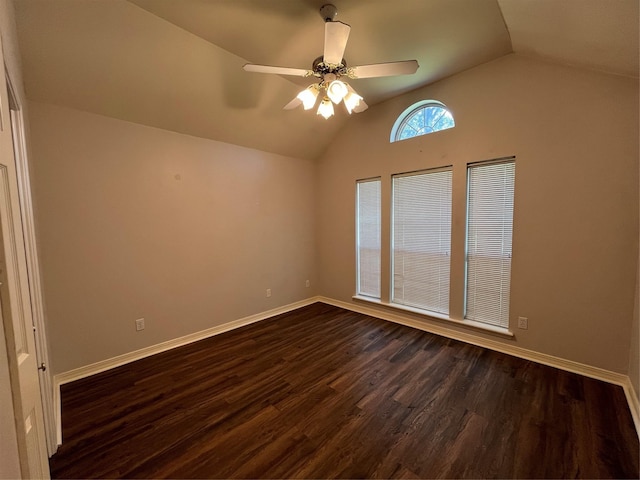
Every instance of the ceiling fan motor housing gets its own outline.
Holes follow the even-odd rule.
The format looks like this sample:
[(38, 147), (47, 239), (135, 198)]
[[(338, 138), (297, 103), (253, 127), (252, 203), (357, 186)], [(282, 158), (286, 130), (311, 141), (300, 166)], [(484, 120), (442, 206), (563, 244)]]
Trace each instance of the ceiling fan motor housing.
[(320, 14), (325, 22), (330, 22), (334, 20), (337, 15), (337, 8), (332, 4), (324, 4), (320, 9)]
[(339, 65), (335, 66), (328, 64), (324, 63), (324, 58), (321, 56), (315, 59), (312, 65), (312, 70), (315, 76), (321, 77), (327, 74), (331, 73), (335, 74), (339, 76), (347, 74), (347, 64), (344, 58)]

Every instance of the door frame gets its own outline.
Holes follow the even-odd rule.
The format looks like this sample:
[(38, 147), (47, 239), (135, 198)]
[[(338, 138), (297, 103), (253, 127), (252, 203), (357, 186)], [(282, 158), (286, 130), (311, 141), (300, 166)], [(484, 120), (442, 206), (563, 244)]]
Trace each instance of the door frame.
[(44, 369), (39, 369), (40, 394), (42, 402), (48, 456), (52, 456), (56, 451), (59, 444), (53, 402), (54, 397), (52, 384), (51, 369), (46, 367), (51, 365), (49, 355), (45, 324), (44, 303), (41, 285), (40, 268), (37, 246), (27, 147), (23, 106), (14, 88), (8, 69), (5, 66), (5, 76), (8, 92), (11, 129), (18, 186), (19, 202), (29, 285), (29, 293), (36, 348), (37, 361), (40, 366), (44, 365)]

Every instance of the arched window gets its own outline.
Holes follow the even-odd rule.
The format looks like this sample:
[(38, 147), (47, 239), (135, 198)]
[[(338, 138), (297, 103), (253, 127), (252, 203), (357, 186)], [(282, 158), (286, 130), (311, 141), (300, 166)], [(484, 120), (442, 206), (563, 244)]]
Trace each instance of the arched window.
[(427, 134), (454, 127), (455, 123), (452, 115), (445, 105), (440, 102), (432, 100), (425, 100), (414, 104), (408, 108), (399, 116), (394, 125), (391, 132), (390, 139), (391, 143), (413, 137)]

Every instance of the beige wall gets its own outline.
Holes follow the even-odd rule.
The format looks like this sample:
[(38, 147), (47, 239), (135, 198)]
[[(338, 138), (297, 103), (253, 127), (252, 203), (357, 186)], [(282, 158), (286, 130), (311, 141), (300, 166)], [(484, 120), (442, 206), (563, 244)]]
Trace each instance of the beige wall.
[[(626, 374), (638, 348), (629, 355), (638, 257), (638, 81), (534, 61), (517, 55), (512, 55), (371, 108), (353, 119), (318, 164), (178, 134), (41, 103), (31, 103), (32, 144), (43, 269), (54, 371), (62, 372), (318, 294), (349, 302), (354, 292), (354, 180), (382, 175), (384, 207), (390, 205), (390, 174), (450, 164), (454, 166), (454, 239), (452, 258), (452, 317), (462, 317), (465, 163), (516, 154), (517, 170), (511, 321), (520, 315), (529, 317), (529, 331), (515, 330), (517, 346)], [(438, 99), (450, 107), (457, 121), (456, 129), (389, 145), (389, 132), (397, 115), (413, 102), (426, 98)], [(144, 316), (147, 330), (136, 334), (133, 320)], [(384, 224), (388, 230), (389, 212), (385, 207)], [(265, 288), (273, 289), (273, 297), (266, 299)], [(303, 286), (307, 277), (313, 282), (310, 290)], [(321, 285), (315, 281), (316, 260)]]
[[(354, 187), (356, 179), (378, 176), (383, 178), (383, 292), (388, 292), (390, 174), (453, 164), (454, 178), (451, 315), (461, 319), (464, 294), (465, 163), (514, 155), (517, 159), (510, 323), (516, 334), (515, 340), (504, 340), (529, 349), (621, 373), (627, 373), (638, 255), (638, 81), (540, 62), (516, 55), (508, 56), (371, 108), (350, 122), (320, 161), (318, 183), (318, 237), (321, 292), (328, 297), (349, 302), (354, 292)], [(411, 104), (422, 99), (436, 99), (449, 106), (456, 120), (456, 128), (390, 145), (389, 134), (396, 117)], [(529, 330), (516, 330), (514, 322), (519, 315), (529, 317)]]
[[(315, 294), (314, 165), (309, 161), (280, 156), (41, 103), (30, 103), (34, 173), (34, 195), (37, 199), (44, 284), (54, 371), (59, 373), (307, 298)], [(145, 317), (146, 329), (140, 333), (135, 330), (134, 319)], [(272, 289), (272, 297), (266, 298), (266, 288)], [(311, 281), (312, 288), (304, 286), (307, 279)]]

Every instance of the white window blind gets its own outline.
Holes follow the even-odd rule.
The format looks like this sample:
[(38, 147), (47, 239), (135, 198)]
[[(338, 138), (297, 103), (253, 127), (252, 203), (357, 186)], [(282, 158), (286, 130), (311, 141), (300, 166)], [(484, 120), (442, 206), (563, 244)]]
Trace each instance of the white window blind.
[(452, 169), (441, 170), (393, 176), (393, 275), (392, 302), (448, 315), (449, 309), (452, 182)]
[(376, 298), (380, 298), (380, 257), (381, 235), (381, 183), (380, 179), (359, 181), (357, 185), (357, 213), (356, 217), (357, 243), (357, 294)]
[(468, 168), (467, 270), (466, 301), (466, 313), (465, 318), (501, 327), (508, 328), (509, 319), (510, 270), (511, 266), (515, 171), (515, 163), (511, 161), (506, 163), (475, 165)]

